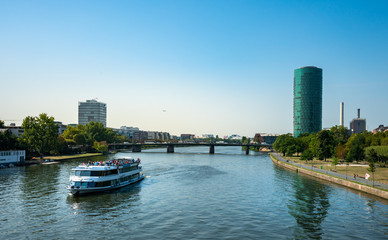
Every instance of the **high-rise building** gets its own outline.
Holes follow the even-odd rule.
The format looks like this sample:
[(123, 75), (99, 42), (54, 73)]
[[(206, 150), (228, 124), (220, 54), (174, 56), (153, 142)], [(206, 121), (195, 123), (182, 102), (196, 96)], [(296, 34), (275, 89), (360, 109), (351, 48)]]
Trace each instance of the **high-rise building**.
[(312, 66), (308, 66), (300, 68), (294, 70), (294, 96), (293, 111), (294, 117), (293, 121), (294, 131), (294, 136), (296, 137), (304, 133), (312, 133), (320, 131), (322, 128), (322, 69)]
[(101, 102), (97, 102), (96, 100), (86, 100), (86, 102), (79, 102), (78, 107), (78, 124), (80, 124), (84, 125), (90, 122), (101, 122), (106, 128), (106, 104)]

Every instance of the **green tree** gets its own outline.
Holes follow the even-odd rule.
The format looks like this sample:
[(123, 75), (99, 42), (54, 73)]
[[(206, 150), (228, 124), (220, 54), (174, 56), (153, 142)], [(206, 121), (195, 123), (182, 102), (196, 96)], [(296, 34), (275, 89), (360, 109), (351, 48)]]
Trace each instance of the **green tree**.
[(374, 174), (376, 170), (376, 168), (375, 163), (379, 161), (379, 156), (374, 148), (372, 148), (368, 151), (367, 156), (367, 160), (369, 164), (369, 168), (367, 170), (372, 173), (373, 185), (374, 187)]
[(106, 154), (108, 151), (108, 146), (106, 142), (105, 141), (101, 142), (99, 142), (95, 141), (93, 145), (93, 148), (98, 152), (102, 152), (100, 153)]
[(314, 155), (311, 149), (310, 148), (306, 148), (308, 149), (304, 150), (300, 158), (300, 160), (305, 160), (307, 164), (307, 161), (312, 160), (313, 160), (314, 156)]
[(349, 150), (346, 159), (349, 162), (356, 160), (358, 162), (364, 159), (365, 159), (364, 145), (365, 143), (365, 136), (362, 134), (353, 134), (349, 139), (348, 143), (347, 143)]
[(331, 132), (335, 142), (334, 145), (335, 146), (337, 146), (339, 144), (346, 144), (346, 143), (348, 140), (349, 136), (348, 132), (349, 132), (347, 128), (343, 126), (335, 126), (331, 128), (330, 131)]
[(41, 157), (43, 154), (47, 154), (52, 150), (57, 150), (58, 132), (58, 125), (54, 123), (54, 118), (48, 116), (44, 112), (37, 117), (33, 117), (29, 116), (24, 119), (22, 125), (24, 132), (20, 138), (20, 141), (27, 146), (32, 151), (36, 151)]
[(384, 146), (388, 146), (388, 137), (385, 137), (381, 139), (381, 145)]
[(278, 136), (273, 145), (274, 149), (279, 152), (280, 152), (285, 156), (287, 152), (290, 153), (293, 151), (295, 154), (296, 150), (294, 151), (295, 148), (295, 140), (291, 134), (289, 133), (287, 134), (285, 134)]
[[(17, 149), (18, 147), (17, 139), (16, 138), (10, 131), (6, 130), (4, 132), (0, 132), (0, 150), (6, 150)], [(0, 123), (1, 125), (1, 121)]]
[(320, 159), (324, 159), (326, 163), (326, 159), (332, 156), (334, 145), (333, 147), (334, 140), (333, 136), (330, 131), (326, 130), (323, 130), (317, 133), (317, 144), (318, 156)]
[(93, 145), (96, 140), (98, 142), (105, 141), (107, 137), (105, 128), (102, 123), (98, 122), (89, 122), (89, 123), (85, 125), (85, 131), (87, 138), (87, 140), (90, 145)]
[(0, 129), (3, 128), (4, 128), (5, 124), (4, 126), (4, 121), (0, 120)]

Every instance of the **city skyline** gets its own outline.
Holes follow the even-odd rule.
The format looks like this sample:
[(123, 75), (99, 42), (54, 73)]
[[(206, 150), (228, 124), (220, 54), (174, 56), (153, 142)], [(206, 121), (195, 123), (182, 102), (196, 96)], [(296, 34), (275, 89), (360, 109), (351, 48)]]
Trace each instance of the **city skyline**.
[(3, 36), (0, 40), (0, 75), (2, 90), (0, 97), (0, 120), (19, 123), (27, 116), (37, 116), (43, 112), (66, 124), (78, 123), (78, 102), (96, 98), (107, 105), (107, 127), (134, 126), (144, 130), (168, 132), (175, 135), (186, 133), (199, 135), (210, 134), (222, 136), (235, 134), (250, 136), (257, 132), (280, 134), (293, 132), (293, 70), (305, 66), (317, 66), (324, 69), (323, 78), (322, 127), (326, 128), (337, 125), (340, 113), (338, 103), (345, 102), (344, 118), (345, 126), (357, 116), (356, 111), (359, 107), (370, 131), (382, 124), (388, 125), (388, 113), (385, 103), (385, 91), (388, 87), (387, 65), (388, 15), (388, 4), (384, 1), (344, 1), (338, 2), (316, 1), (270, 1), (129, 1), (102, 2), (0, 1), (0, 30)]

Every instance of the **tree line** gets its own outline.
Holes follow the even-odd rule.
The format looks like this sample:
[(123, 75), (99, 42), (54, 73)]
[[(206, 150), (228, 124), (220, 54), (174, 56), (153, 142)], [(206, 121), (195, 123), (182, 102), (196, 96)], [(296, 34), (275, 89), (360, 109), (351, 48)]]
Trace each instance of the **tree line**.
[[(342, 126), (335, 126), (328, 130), (323, 130), (317, 133), (302, 134), (295, 138), (290, 133), (281, 135), (277, 138), (273, 145), (273, 148), (285, 156), (294, 156), (295, 154), (300, 157), (301, 160), (311, 160), (315, 158), (326, 161), (329, 158), (335, 157), (333, 159), (348, 162), (368, 160), (371, 155), (375, 158), (375, 161), (386, 164), (388, 159), (388, 155), (381, 154), (376, 152), (375, 148), (379, 146), (386, 146), (388, 149), (388, 132), (381, 132), (374, 134), (368, 131), (357, 134), (355, 133), (349, 136), (348, 129)], [(368, 148), (368, 152), (364, 150)]]
[[(102, 123), (96, 122), (91, 122), (85, 125), (77, 125), (76, 127), (68, 126), (66, 130), (61, 134), (58, 133), (59, 126), (54, 122), (54, 118), (43, 113), (36, 117), (29, 116), (24, 119), (21, 127), (23, 128), (24, 132), (19, 138), (15, 137), (10, 131), (0, 131), (0, 150), (21, 149), (26, 150), (28, 156), (34, 156), (53, 155), (78, 153), (82, 151), (91, 152), (107, 152), (109, 143), (129, 141), (124, 135), (119, 135), (111, 129), (104, 127)], [(4, 128), (4, 122), (0, 120), (0, 129)]]

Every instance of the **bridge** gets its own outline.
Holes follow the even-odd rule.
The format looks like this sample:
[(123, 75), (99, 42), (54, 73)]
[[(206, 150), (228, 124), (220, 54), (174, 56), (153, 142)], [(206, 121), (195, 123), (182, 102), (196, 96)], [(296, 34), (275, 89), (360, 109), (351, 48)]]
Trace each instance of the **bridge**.
[(200, 146), (209, 146), (209, 154), (214, 154), (215, 152), (215, 147), (222, 146), (237, 146), (246, 147), (245, 151), (248, 156), (251, 147), (257, 148), (258, 149), (263, 148), (267, 148), (272, 149), (272, 144), (265, 144), (267, 143), (259, 144), (245, 144), (237, 143), (239, 144), (233, 143), (112, 143), (114, 144), (109, 144), (109, 150), (128, 149), (132, 148), (132, 152), (141, 152), (143, 146), (146, 147), (166, 147), (167, 151), (167, 153), (174, 153), (174, 149), (176, 145), (177, 147)]

